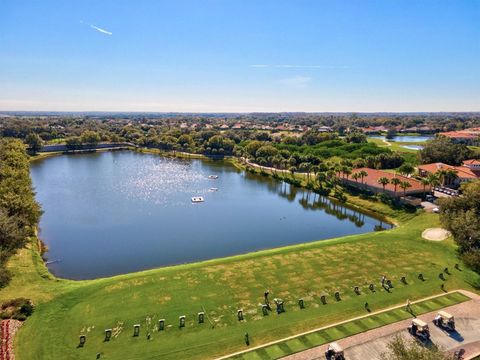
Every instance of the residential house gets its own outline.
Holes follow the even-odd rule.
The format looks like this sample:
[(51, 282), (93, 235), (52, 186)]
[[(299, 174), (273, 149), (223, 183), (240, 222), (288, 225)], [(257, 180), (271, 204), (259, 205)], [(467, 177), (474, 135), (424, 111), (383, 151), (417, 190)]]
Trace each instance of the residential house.
[[(432, 188), (428, 185), (424, 186), (420, 181), (409, 177), (380, 170), (368, 168), (357, 168), (359, 169), (354, 169), (347, 179), (346, 174), (341, 174), (341, 180), (348, 185), (361, 189), (366, 189), (376, 193), (382, 193), (384, 192), (393, 197), (402, 197), (405, 195), (409, 196), (416, 195), (422, 195), (426, 192), (430, 192)], [(390, 182), (394, 178), (398, 178), (402, 182), (407, 182), (411, 185), (404, 190), (400, 185), (396, 186)], [(356, 181), (352, 176), (353, 174), (362, 172), (363, 171), (368, 174), (363, 179), (359, 177)], [(384, 186), (379, 183), (379, 179), (383, 177), (388, 178), (389, 183)]]
[(458, 187), (461, 183), (474, 180), (480, 178), (480, 160), (465, 160), (461, 166), (454, 166), (446, 164), (440, 162), (421, 165), (420, 164), (417, 168), (420, 176), (425, 177), (431, 174), (438, 174), (447, 170), (451, 170), (456, 173), (456, 177), (450, 177), (446, 176), (441, 178), (442, 185), (449, 186)]
[(449, 138), (456, 143), (460, 143), (468, 145), (480, 145), (480, 128), (472, 128), (459, 131), (453, 131), (438, 133), (441, 135)]

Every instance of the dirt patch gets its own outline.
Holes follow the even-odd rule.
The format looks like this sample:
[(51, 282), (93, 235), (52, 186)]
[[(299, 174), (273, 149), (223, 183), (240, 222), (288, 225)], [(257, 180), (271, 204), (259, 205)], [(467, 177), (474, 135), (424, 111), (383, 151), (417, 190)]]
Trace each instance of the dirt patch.
[(426, 230), (422, 233), (422, 237), (427, 240), (436, 241), (442, 241), (446, 239), (451, 236), (450, 232), (444, 229), (440, 228), (430, 228)]

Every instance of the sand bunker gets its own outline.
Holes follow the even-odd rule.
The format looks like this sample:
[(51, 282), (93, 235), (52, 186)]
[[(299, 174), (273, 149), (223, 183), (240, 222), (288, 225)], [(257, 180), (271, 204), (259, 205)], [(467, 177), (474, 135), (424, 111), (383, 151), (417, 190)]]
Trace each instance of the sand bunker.
[(422, 238), (433, 241), (441, 241), (447, 239), (451, 234), (450, 232), (444, 229), (440, 228), (428, 228), (430, 229), (426, 229), (422, 234)]

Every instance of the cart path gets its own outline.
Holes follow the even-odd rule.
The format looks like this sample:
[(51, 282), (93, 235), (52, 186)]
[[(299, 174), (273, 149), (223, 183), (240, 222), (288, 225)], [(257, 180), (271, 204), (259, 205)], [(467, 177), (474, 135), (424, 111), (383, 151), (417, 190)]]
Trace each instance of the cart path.
[[(428, 323), (431, 331), (431, 338), (433, 342), (448, 351), (465, 350), (465, 359), (469, 359), (480, 353), (480, 296), (474, 293), (463, 290), (457, 290), (470, 297), (472, 300), (462, 303), (444, 308), (455, 316), (456, 322), (457, 333), (448, 334), (432, 324), (432, 321), (436, 314), (436, 311), (424, 314), (418, 317)], [(345, 349), (345, 358), (351, 360), (360, 360), (369, 359), (373, 360), (380, 359), (381, 354), (387, 350), (386, 345), (395, 335), (400, 334), (406, 337), (411, 337), (406, 330), (412, 319), (408, 319), (371, 330), (336, 341)], [(324, 353), (329, 344), (321, 345), (283, 358), (285, 360), (304, 360), (325, 359)]]
[[(276, 340), (240, 351), (216, 358), (216, 360), (222, 360), (231, 358), (231, 357), (240, 355), (273, 345), (297, 338), (301, 336), (306, 335), (350, 322), (366, 318), (389, 311), (405, 307), (405, 303), (400, 305), (396, 305), (353, 318), (348, 319), (335, 323), (330, 324), (280, 339)], [(433, 299), (452, 293), (459, 292), (473, 299), (480, 301), (480, 296), (474, 293), (461, 289), (457, 289), (416, 300), (410, 303), (414, 304)], [(329, 344), (309, 349), (299, 353), (284, 357), (283, 359), (293, 360), (294, 359), (316, 359), (319, 357), (300, 357), (296, 358), (293, 356), (298, 356), (305, 353), (306, 354), (311, 351), (318, 348), (321, 349), (325, 349)], [(355, 336), (360, 336), (368, 332), (366, 332)], [(343, 339), (344, 340), (350, 338), (350, 337)], [(343, 341), (341, 340), (336, 342)]]

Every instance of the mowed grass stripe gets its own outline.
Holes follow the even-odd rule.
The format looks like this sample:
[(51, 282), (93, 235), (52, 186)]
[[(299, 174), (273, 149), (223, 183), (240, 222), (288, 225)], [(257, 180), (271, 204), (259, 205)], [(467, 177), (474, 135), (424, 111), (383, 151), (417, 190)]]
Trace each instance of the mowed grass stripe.
[[(24, 248), (8, 265), (14, 276), (9, 286), (0, 291), (0, 299), (19, 297), (31, 298), (37, 305), (35, 311), (18, 333), (16, 340), (16, 356), (22, 360), (45, 358), (92, 359), (100, 351), (106, 359), (123, 359), (127, 353), (130, 359), (151, 359), (174, 360), (187, 358), (193, 360), (217, 357), (246, 349), (244, 334), (249, 333), (251, 347), (366, 314), (364, 305), (367, 301), (375, 312), (407, 301), (420, 299), (438, 293), (442, 282), (448, 289), (463, 288), (470, 290), (477, 277), (468, 269), (454, 270), (453, 264), (458, 262), (453, 244), (447, 242), (433, 243), (422, 240), (421, 233), (427, 227), (438, 227), (438, 215), (421, 213), (391, 231), (370, 233), (270, 250), (227, 258), (152, 270), (92, 281), (72, 281), (57, 279), (47, 273), (37, 252)], [(271, 298), (283, 298), (287, 312), (263, 317), (259, 306), (266, 288), (271, 289)], [(148, 316), (155, 324), (159, 318), (166, 318), (167, 330), (160, 335), (156, 333), (147, 341), (145, 321)], [(118, 321), (124, 322), (122, 333), (111, 343), (104, 343), (104, 329), (115, 327)], [(394, 282), (395, 289), (389, 293), (380, 289), (380, 278), (383, 273)], [(215, 326), (196, 323), (196, 313), (203, 310)], [(87, 333), (87, 345), (83, 348), (77, 348), (79, 334), (86, 329), (94, 329)], [(142, 324), (141, 336), (135, 339), (131, 337), (133, 324)], [(437, 276), (447, 266), (453, 270), (444, 283)], [(187, 326), (180, 331), (178, 327), (178, 315), (187, 315)], [(322, 332), (323, 343), (343, 334)], [(243, 308), (246, 319), (243, 323), (237, 320), (236, 311)], [(372, 295), (364, 289), (372, 281), (378, 291)], [(362, 322), (370, 328), (381, 326), (384, 320), (378, 318), (379, 323)], [(306, 302), (306, 309), (300, 310), (296, 302), (302, 297)], [(409, 286), (400, 286), (398, 278), (407, 276)], [(343, 301), (335, 302), (333, 292), (340, 290)], [(353, 292), (353, 286), (362, 286), (362, 295), (356, 296)], [(321, 294), (327, 294), (328, 305), (320, 305)], [(427, 280), (423, 283), (416, 278), (421, 271)], [(314, 335), (306, 338), (314, 342)]]
[[(308, 342), (309, 344), (307, 345), (300, 340), (300, 338), (296, 339), (294, 339), (286, 342), (286, 343), (293, 352), (296, 352), (301, 351), (312, 346), (313, 345), (309, 340)], [(302, 339), (306, 340), (308, 339), (304, 338)]]
[[(272, 355), (271, 359), (275, 359), (314, 347), (322, 345), (343, 338), (357, 334), (362, 332), (407, 319), (412, 316), (403, 308), (399, 308), (386, 311), (386, 312), (361, 319), (356, 320), (312, 333), (307, 335), (303, 335), (291, 340), (267, 347), (266, 349), (275, 348), (280, 348), (283, 352), (275, 358), (273, 352), (268, 354)], [(441, 309), (447, 306), (449, 306), (470, 300), (470, 298), (462, 294), (455, 292), (455, 293), (443, 295), (437, 298), (424, 301), (412, 305), (412, 310), (417, 314), (421, 314)], [(245, 355), (258, 352), (264, 354), (264, 349), (258, 349), (245, 354)], [(307, 341), (308, 337), (312, 337), (318, 335), (318, 341)], [(296, 346), (283, 346), (281, 345), (296, 344)], [(298, 344), (297, 340), (304, 346), (304, 348)]]

